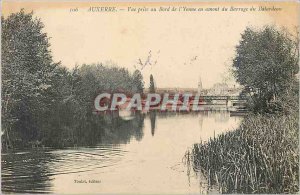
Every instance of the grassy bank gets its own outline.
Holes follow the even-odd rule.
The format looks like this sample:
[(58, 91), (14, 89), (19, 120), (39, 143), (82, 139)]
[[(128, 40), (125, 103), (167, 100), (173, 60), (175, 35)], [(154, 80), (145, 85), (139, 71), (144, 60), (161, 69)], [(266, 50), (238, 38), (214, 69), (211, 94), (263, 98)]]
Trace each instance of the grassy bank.
[(245, 118), (239, 129), (221, 135), (204, 143), (195, 144), (189, 157), (190, 162), (194, 169), (201, 170), (207, 177), (209, 184), (216, 185), (221, 193), (296, 193), (299, 189), (299, 165), (298, 132), (299, 125), (298, 120), (298, 112), (294, 112), (293, 114), (286, 116), (273, 115), (269, 116), (255, 115)]

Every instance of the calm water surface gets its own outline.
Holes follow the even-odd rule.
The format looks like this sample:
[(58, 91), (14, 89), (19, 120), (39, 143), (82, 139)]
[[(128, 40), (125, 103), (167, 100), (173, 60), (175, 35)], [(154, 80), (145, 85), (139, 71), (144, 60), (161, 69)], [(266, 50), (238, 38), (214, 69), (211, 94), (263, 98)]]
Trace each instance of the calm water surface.
[[(169, 193), (193, 194), (206, 192), (205, 182), (200, 175), (188, 170), (187, 166), (183, 162), (183, 158), (187, 150), (195, 143), (208, 140), (209, 138), (237, 127), (241, 123), (241, 118), (235, 117), (230, 117), (228, 112), (202, 112), (191, 114), (166, 114), (152, 113), (145, 116), (139, 129), (130, 125), (131, 122), (116, 131), (112, 127), (112, 131), (106, 132), (99, 143), (95, 145), (86, 147), (74, 147), (63, 149), (47, 149), (31, 150), (2, 154), (2, 192), (59, 193), (135, 193)], [(87, 183), (76, 183), (75, 180), (82, 181), (86, 181)], [(95, 183), (88, 182), (94, 180)]]

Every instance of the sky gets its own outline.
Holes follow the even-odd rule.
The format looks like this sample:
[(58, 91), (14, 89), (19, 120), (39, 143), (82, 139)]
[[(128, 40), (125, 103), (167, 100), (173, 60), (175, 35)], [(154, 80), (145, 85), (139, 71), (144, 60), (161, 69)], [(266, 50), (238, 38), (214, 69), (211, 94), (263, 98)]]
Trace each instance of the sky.
[[(22, 2), (17, 1), (9, 2), (4, 1), (2, 4), (4, 17), (23, 8), (28, 12), (33, 11), (35, 16), (41, 19), (45, 26), (44, 30), (50, 38), (51, 48), (54, 60), (71, 69), (76, 65), (96, 63), (113, 64), (127, 68), (132, 72), (136, 69), (141, 70), (145, 83), (145, 87), (149, 87), (149, 75), (153, 74), (157, 87), (177, 87), (196, 88), (200, 77), (204, 88), (210, 88), (216, 83), (224, 81), (235, 55), (235, 46), (239, 43), (242, 33), (248, 25), (257, 29), (269, 24), (291, 29), (298, 24), (297, 15), (300, 7), (293, 2), (285, 3), (210, 3), (119, 3), (79, 2), (32, 2), (28, 1)], [(129, 6), (138, 8), (151, 7), (159, 8), (160, 6), (169, 7), (167, 6), (208, 7), (256, 7), (261, 5), (281, 7), (281, 12), (220, 12), (153, 12), (139, 13), (126, 11)], [(92, 6), (114, 6), (126, 10), (111, 13), (91, 12), (86, 11)], [(78, 8), (79, 12), (70, 12), (70, 8)], [(230, 86), (236, 83), (229, 82)], [(145, 62), (149, 59), (149, 63)]]

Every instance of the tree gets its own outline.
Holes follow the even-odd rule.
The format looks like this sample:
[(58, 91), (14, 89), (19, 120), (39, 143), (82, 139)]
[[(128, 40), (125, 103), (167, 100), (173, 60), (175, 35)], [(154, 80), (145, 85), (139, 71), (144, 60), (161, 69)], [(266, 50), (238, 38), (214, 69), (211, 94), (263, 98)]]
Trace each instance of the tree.
[(139, 70), (135, 70), (132, 77), (133, 77), (133, 85), (132, 83), (133, 88), (133, 92), (142, 93), (143, 93), (144, 87), (143, 77), (140, 71)]
[(150, 83), (149, 92), (151, 93), (155, 93), (155, 85), (153, 76), (151, 73), (150, 78)]
[(53, 83), (52, 79), (58, 64), (53, 62), (49, 46), (49, 39), (46, 34), (42, 32), (43, 26), (42, 22), (38, 19), (33, 19), (33, 13), (26, 14), (23, 9), (20, 12), (12, 14), (6, 18), (2, 17), (2, 43), (1, 47), (2, 79), (2, 128), (8, 145), (12, 145), (12, 141), (9, 137), (9, 133), (24, 134), (28, 140), (32, 140), (39, 136), (38, 127), (41, 118), (47, 109), (51, 108), (51, 95), (53, 91), (52, 85)]
[(278, 30), (272, 26), (268, 26), (260, 30), (255, 30), (247, 28), (242, 35), (242, 38), (239, 44), (236, 48), (236, 56), (233, 61), (234, 74), (238, 82), (245, 87), (245, 89), (248, 93), (253, 103), (253, 109), (256, 111), (264, 112), (268, 110), (271, 102), (276, 102), (281, 95), (286, 93), (292, 87), (291, 83), (297, 82), (295, 76), (298, 71), (298, 61), (299, 53), (297, 44), (295, 44), (296, 40), (289, 35), (286, 30)]

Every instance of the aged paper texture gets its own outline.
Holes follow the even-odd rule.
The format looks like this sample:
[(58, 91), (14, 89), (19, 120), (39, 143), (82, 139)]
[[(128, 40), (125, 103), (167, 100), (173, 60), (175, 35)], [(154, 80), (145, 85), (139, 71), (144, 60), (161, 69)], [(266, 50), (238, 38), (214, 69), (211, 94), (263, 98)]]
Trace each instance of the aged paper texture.
[(295, 1), (259, 1), (163, 2), (65, 1), (3, 0), (1, 7), (1, 185), (2, 193), (98, 194), (156, 194), (281, 193), (297, 193), (299, 189), (299, 44), (299, 3)]

